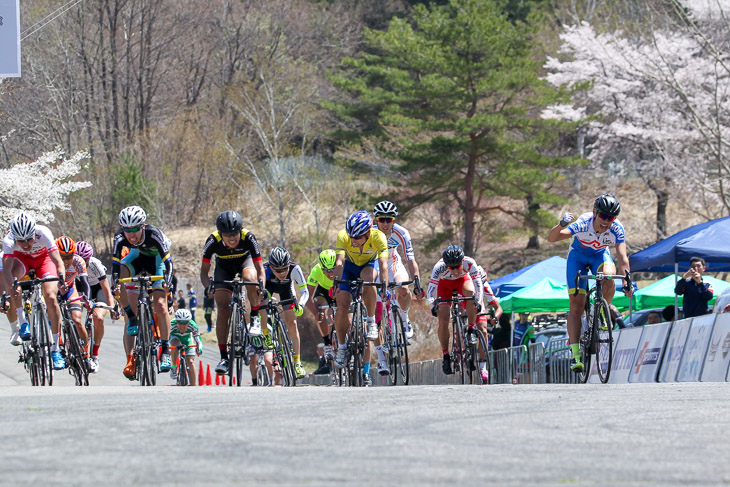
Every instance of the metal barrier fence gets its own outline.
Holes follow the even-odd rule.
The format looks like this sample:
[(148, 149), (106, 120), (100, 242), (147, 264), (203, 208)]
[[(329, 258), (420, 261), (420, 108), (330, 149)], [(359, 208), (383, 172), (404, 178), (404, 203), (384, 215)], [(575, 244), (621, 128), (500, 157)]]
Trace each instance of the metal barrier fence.
[[(528, 347), (523, 346), (489, 352), (489, 384), (538, 384), (545, 383), (547, 378), (546, 369), (546, 355), (544, 345), (536, 342)], [(442, 371), (442, 359), (409, 363), (409, 385), (440, 385), (450, 384), (455, 385), (461, 383), (460, 374), (444, 375)], [(301, 384), (320, 385), (331, 385), (330, 375), (307, 376), (297, 382)], [(389, 386), (391, 382), (389, 377), (379, 377), (376, 371), (373, 367), (371, 376), (374, 386)]]
[(572, 371), (570, 367), (572, 356), (571, 350), (569, 346), (565, 344), (565, 340), (553, 340), (550, 345), (546, 359), (546, 366), (548, 373), (550, 383), (579, 383), (578, 374)]

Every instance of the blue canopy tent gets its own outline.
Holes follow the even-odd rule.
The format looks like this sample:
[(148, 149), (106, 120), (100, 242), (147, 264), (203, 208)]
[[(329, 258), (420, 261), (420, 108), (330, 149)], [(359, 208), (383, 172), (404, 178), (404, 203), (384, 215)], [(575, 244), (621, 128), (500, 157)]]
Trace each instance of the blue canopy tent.
[(517, 271), (494, 280), (489, 281), (493, 291), (497, 297), (504, 297), (523, 288), (533, 285), (546, 277), (558, 282), (564, 282), (566, 274), (566, 265), (567, 261), (564, 257), (554, 256), (526, 267)]
[(730, 217), (726, 217), (693, 226), (679, 232), (645, 249), (630, 256), (631, 271), (670, 272), (676, 273), (680, 270), (685, 270), (689, 268), (689, 259), (694, 256), (702, 257), (707, 263), (707, 272), (730, 271)]

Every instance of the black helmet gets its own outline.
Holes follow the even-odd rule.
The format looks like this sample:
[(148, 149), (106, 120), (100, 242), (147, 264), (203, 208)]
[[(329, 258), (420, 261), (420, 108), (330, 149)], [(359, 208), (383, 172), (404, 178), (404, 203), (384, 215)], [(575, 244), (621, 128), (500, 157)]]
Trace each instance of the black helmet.
[(281, 247), (275, 247), (270, 251), (269, 258), (269, 262), (272, 267), (279, 268), (287, 267), (290, 263), (290, 253), (285, 249)]
[(242, 217), (236, 211), (228, 210), (219, 214), (216, 220), (216, 228), (220, 233), (231, 234), (240, 232), (242, 228)]
[(464, 253), (462, 248), (456, 245), (450, 245), (443, 251), (442, 256), (444, 263), (448, 266), (453, 266), (462, 265), (464, 257)]
[(619, 215), (621, 209), (621, 205), (616, 197), (610, 194), (603, 194), (596, 199), (594, 205), (594, 209), (599, 213), (601, 213), (616, 217)]

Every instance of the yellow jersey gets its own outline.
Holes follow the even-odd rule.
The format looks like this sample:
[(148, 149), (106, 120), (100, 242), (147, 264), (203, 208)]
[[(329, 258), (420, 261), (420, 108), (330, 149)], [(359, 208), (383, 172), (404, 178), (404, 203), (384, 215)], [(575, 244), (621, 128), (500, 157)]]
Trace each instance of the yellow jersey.
[(336, 249), (336, 254), (345, 256), (346, 261), (349, 261), (358, 266), (362, 266), (382, 257), (388, 258), (388, 247), (386, 235), (376, 228), (372, 228), (370, 235), (361, 249), (353, 245), (350, 237), (345, 229), (340, 231), (337, 238)]

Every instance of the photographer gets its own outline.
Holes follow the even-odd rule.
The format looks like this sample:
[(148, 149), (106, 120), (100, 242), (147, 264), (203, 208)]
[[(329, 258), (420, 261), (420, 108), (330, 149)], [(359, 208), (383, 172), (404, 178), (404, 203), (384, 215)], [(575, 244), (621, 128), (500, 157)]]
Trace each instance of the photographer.
[(708, 313), (708, 304), (713, 296), (713, 290), (711, 284), (703, 281), (702, 274), (705, 269), (705, 261), (700, 257), (692, 257), (690, 260), (690, 268), (677, 283), (675, 287), (675, 294), (680, 295), (684, 295), (683, 308), (685, 318), (703, 315)]

